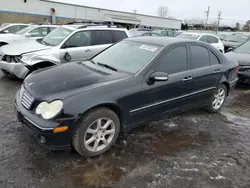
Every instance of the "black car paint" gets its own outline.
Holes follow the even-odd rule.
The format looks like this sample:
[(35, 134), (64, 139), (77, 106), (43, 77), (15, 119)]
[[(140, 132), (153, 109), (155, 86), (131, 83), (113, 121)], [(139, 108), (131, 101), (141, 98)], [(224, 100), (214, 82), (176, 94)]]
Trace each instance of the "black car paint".
[(250, 80), (250, 54), (242, 53), (240, 53), (232, 51), (232, 52), (227, 53), (225, 54), (228, 59), (230, 60), (234, 60), (238, 61), (239, 65), (239, 77), (240, 81), (244, 82), (248, 80), (249, 82)]
[[(233, 88), (237, 80), (234, 68), (238, 65), (233, 61), (228, 61), (224, 56), (211, 46), (200, 42), (179, 39), (171, 40), (153, 59), (148, 65), (135, 75), (132, 75), (120, 72), (113, 71), (97, 65), (95, 65), (88, 61), (83, 63), (72, 63), (63, 65), (48, 69), (45, 71), (39, 71), (27, 78), (24, 83), (25, 89), (37, 100), (30, 111), (20, 107), (20, 97), (17, 92), (16, 101), (17, 107), (22, 114), (29, 119), (35, 121), (32, 116), (37, 116), (34, 111), (36, 107), (40, 102), (45, 100), (49, 102), (55, 100), (59, 99), (63, 100), (64, 104), (62, 112), (52, 120), (48, 120), (63, 126), (67, 124), (70, 128), (68, 134), (63, 141), (67, 140), (69, 146), (70, 142), (69, 136), (77, 125), (78, 120), (89, 110), (99, 106), (104, 106), (113, 110), (117, 113), (121, 121), (122, 128), (125, 130), (147, 121), (162, 117), (166, 115), (205, 105), (211, 97), (214, 90), (218, 84), (224, 83), (228, 89)], [(168, 81), (162, 82), (149, 83), (148, 77), (155, 72), (154, 68), (161, 57), (174, 47), (181, 45), (186, 45), (188, 49), (188, 67), (191, 68), (190, 64), (192, 60), (190, 55), (189, 44), (194, 44), (203, 46), (212, 51), (220, 60), (221, 64), (202, 68), (198, 70), (189, 70), (185, 72), (169, 75)], [(125, 39), (135, 41), (146, 40), (150, 45), (150, 41), (156, 41), (151, 37), (140, 37), (132, 39)], [(38, 124), (45, 120), (39, 117), (39, 121), (34, 122)], [(182, 80), (191, 76), (193, 79), (189, 81)], [(214, 73), (216, 69), (220, 69), (220, 73)], [(52, 123), (50, 128), (56, 128)]]

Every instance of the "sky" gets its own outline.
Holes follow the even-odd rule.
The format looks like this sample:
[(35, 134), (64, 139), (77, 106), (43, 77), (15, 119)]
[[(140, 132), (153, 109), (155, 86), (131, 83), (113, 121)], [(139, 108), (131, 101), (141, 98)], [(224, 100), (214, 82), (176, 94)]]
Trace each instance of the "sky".
[(205, 19), (205, 12), (208, 8), (208, 6), (211, 6), (209, 20), (211, 22), (216, 20), (218, 15), (218, 11), (221, 11), (221, 24), (228, 25), (235, 25), (236, 22), (243, 24), (250, 19), (250, 0), (188, 0), (150, 0), (152, 1), (144, 0), (90, 0), (53, 0), (58, 1), (69, 3), (95, 7), (102, 8), (131, 12), (134, 10), (141, 14), (157, 15), (157, 8), (162, 5), (169, 8), (170, 15), (180, 20), (196, 18)]

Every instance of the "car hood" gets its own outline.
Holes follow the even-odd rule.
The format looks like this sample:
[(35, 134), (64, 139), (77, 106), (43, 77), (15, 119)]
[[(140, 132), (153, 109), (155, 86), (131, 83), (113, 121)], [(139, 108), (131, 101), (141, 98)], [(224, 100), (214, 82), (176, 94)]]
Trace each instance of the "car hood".
[(3, 34), (5, 35), (0, 35), (0, 41), (6, 42), (10, 42), (22, 39), (24, 37), (22, 35), (10, 34)]
[(223, 45), (226, 46), (235, 47), (240, 45), (242, 43), (240, 42), (234, 42), (226, 41), (222, 41)]
[(1, 53), (8, 55), (21, 55), (25, 53), (37, 51), (49, 49), (51, 48), (51, 46), (47, 46), (40, 43), (35, 40), (25, 40), (23, 41), (7, 45), (2, 46), (0, 49)]
[(250, 54), (246, 54), (233, 52), (228, 52), (230, 53), (226, 53), (225, 55), (229, 60), (233, 59), (231, 60), (236, 60), (240, 63), (238, 64), (242, 66), (250, 65)]
[(31, 75), (24, 81), (24, 85), (28, 92), (37, 99), (46, 100), (52, 100), (57, 98), (63, 99), (76, 94), (82, 92), (113, 83), (123, 80), (132, 76), (124, 73), (116, 72), (110, 70), (93, 64), (89, 62), (75, 62), (73, 63), (69, 63), (50, 68), (43, 69), (35, 72)]

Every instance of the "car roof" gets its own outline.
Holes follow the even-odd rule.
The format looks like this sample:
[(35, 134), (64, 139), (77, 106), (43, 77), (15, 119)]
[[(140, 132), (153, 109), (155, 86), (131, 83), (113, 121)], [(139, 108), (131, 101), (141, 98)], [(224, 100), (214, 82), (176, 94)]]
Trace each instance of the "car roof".
[(185, 39), (180, 38), (170, 37), (149, 36), (145, 37), (146, 36), (142, 37), (134, 37), (125, 39), (123, 40), (138, 42), (151, 44), (155, 45), (166, 46), (170, 44), (172, 44), (180, 42), (193, 42), (193, 40)]
[(104, 30), (102, 29), (109, 30), (114, 30), (127, 31), (127, 29), (125, 28), (116, 27), (114, 26), (115, 27), (110, 26), (110, 27), (107, 25), (89, 24), (68, 24), (70, 25), (66, 24), (68, 25), (63, 25), (61, 26), (67, 29), (74, 30), (90, 30), (88, 29), (94, 30), (92, 29), (97, 30)]

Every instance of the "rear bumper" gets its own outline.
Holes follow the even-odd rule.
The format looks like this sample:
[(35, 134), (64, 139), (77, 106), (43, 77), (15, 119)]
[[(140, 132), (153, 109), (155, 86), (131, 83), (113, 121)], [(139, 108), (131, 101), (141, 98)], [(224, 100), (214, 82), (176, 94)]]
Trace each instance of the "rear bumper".
[(37, 116), (23, 107), (20, 101), (19, 92), (17, 92), (15, 103), (15, 105), (17, 116), (18, 121), (22, 122), (24, 124), (24, 128), (32, 135), (39, 144), (40, 145), (44, 148), (52, 150), (63, 150), (68, 149), (70, 148), (70, 144), (71, 138), (70, 130), (67, 131), (62, 133), (53, 133), (53, 129), (61, 125), (68, 125), (63, 122), (59, 123), (51, 121), (47, 121)]
[(0, 69), (4, 70), (3, 71), (14, 75), (20, 79), (24, 79), (28, 73), (29, 71), (29, 69), (28, 68), (23, 65), (25, 64), (19, 63), (9, 63), (4, 61), (0, 61)]

